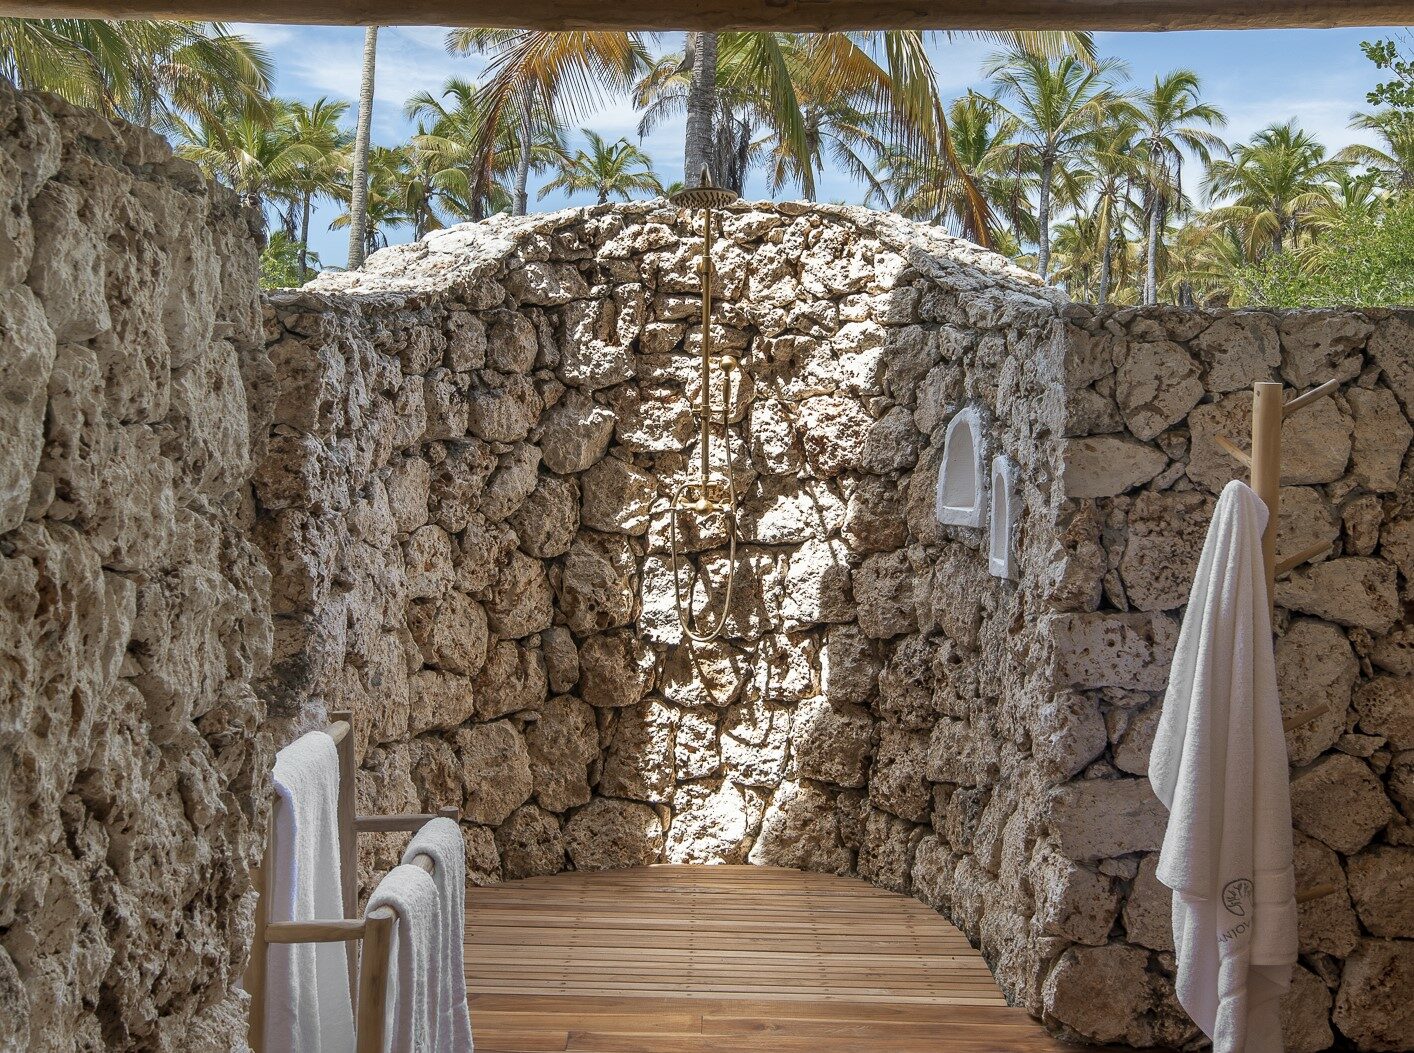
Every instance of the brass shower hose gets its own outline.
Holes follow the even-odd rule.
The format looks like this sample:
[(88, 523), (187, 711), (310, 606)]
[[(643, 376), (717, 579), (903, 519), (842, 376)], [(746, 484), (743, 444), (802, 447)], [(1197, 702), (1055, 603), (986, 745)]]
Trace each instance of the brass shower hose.
[[(714, 480), (711, 468), (712, 303), (714, 271), (711, 255), (713, 240), (713, 210), (738, 200), (736, 192), (713, 186), (704, 165), (699, 186), (682, 190), (669, 199), (680, 208), (700, 210), (703, 221), (703, 252), (698, 268), (702, 283), (702, 304), (700, 354), (701, 386), (699, 408), (700, 477), (684, 482), (674, 490), (670, 507), (670, 545), (677, 614), (685, 635), (695, 643), (707, 643), (721, 635), (729, 616), (734, 585), (737, 542), (736, 497), (730, 434), (732, 377), (740, 369), (736, 355), (722, 354), (722, 424), (725, 453), (725, 473)], [(719, 510), (724, 513), (729, 541), (726, 584), (720, 612), (705, 628), (699, 627), (708, 610), (693, 612), (691, 588), (684, 594), (681, 572), (682, 553), (678, 533), (679, 512), (694, 513), (704, 519)], [(712, 599), (709, 586), (707, 601)]]

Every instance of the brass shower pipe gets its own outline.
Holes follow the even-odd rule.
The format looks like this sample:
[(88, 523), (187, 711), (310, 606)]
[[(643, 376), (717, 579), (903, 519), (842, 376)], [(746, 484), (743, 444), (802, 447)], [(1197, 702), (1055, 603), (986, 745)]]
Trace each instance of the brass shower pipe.
[[(699, 186), (674, 193), (669, 200), (679, 208), (700, 210), (703, 222), (703, 252), (698, 268), (702, 284), (702, 302), (700, 356), (699, 442), (700, 470), (698, 479), (685, 481), (674, 490), (670, 507), (670, 547), (677, 613), (685, 635), (695, 643), (711, 642), (721, 634), (729, 616), (734, 584), (737, 540), (736, 503), (730, 435), (732, 378), (740, 366), (735, 355), (721, 355), (720, 363), (723, 373), (721, 422), (725, 452), (725, 473), (714, 481), (711, 466), (712, 305), (714, 270), (711, 256), (713, 240), (713, 209), (727, 206), (739, 198), (734, 191), (713, 186), (704, 165)], [(707, 611), (692, 612), (692, 588), (684, 595), (680, 566), (682, 555), (678, 534), (679, 512), (695, 513), (704, 519), (717, 511), (724, 512), (729, 540), (726, 584), (720, 614), (702, 630), (697, 625)]]

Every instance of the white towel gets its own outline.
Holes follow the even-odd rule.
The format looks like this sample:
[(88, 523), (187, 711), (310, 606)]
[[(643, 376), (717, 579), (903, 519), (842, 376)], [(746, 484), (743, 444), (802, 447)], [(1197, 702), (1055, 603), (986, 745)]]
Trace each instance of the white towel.
[(445, 957), (433, 980), (438, 986), (436, 1005), (438, 1036), (437, 1053), (472, 1053), (473, 1041), (468, 1008), (463, 955), (466, 888), (466, 850), (459, 823), (451, 819), (440, 817), (429, 821), (416, 832), (403, 856), (403, 863), (411, 863), (417, 855), (428, 855), (434, 862), (433, 878), (439, 896), (443, 931), (446, 935)]
[(368, 900), (366, 914), (388, 906), (397, 914), (392, 942), (386, 1002), (384, 1049), (389, 1053), (445, 1053), (440, 1043), (438, 995), (440, 970), (446, 967), (448, 946), (451, 941), (435, 881), (422, 868), (404, 863), (387, 873)]
[[(343, 918), (338, 829), (339, 768), (337, 746), (325, 732), (311, 732), (278, 752), (274, 767), (274, 788), (279, 799), (274, 832), (276, 863), (268, 892), (271, 921), (333, 920)], [(354, 1032), (346, 948), (337, 943), (270, 945), (268, 951), (265, 1049), (282, 1053), (346, 1053), (354, 1047)]]
[(1278, 1012), (1280, 996), (1288, 989), (1297, 946), (1288, 764), (1279, 706), (1261, 542), (1268, 509), (1245, 483), (1231, 482), (1218, 501), (1189, 599), (1148, 768), (1155, 793), (1171, 811), (1156, 876), (1173, 891), (1173, 929), (1178, 962), (1177, 997), (1213, 1044), (1215, 1053), (1279, 1053), (1282, 1047)]

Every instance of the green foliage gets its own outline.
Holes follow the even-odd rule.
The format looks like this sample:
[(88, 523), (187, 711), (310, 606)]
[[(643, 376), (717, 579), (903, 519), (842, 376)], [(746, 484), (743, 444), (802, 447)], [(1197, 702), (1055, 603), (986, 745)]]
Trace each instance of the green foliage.
[(1380, 216), (1357, 212), (1332, 222), (1302, 253), (1272, 255), (1255, 264), (1240, 267), (1233, 275), (1234, 304), (1272, 307), (1325, 306), (1381, 307), (1414, 305), (1414, 197), (1408, 197), (1386, 208)]
[(1388, 106), (1399, 109), (1414, 109), (1414, 61), (1406, 57), (1394, 40), (1387, 39), (1362, 42), (1360, 46), (1364, 53), (1378, 69), (1392, 73), (1394, 79), (1377, 84), (1375, 88), (1367, 94), (1367, 102), (1377, 106)]
[(580, 192), (595, 192), (599, 204), (607, 203), (611, 198), (630, 200), (635, 193), (661, 194), (662, 186), (652, 169), (651, 159), (637, 147), (622, 138), (611, 144), (592, 131), (581, 129), (590, 146), (590, 151), (579, 150), (573, 157), (560, 158), (558, 175), (543, 186), (538, 194), (541, 199), (556, 190), (563, 190), (568, 196)]
[(247, 38), (230, 33), (223, 23), (170, 21), (0, 18), (0, 76), (27, 90), (51, 91), (78, 105), (93, 107), (104, 113), (169, 132), (182, 121), (209, 120), (218, 113), (256, 119), (267, 116), (273, 67), (262, 47)]
[(297, 288), (321, 268), (317, 253), (309, 252), (304, 253), (309, 272), (308, 277), (301, 275), (301, 243), (282, 230), (278, 230), (270, 238), (260, 258), (260, 282), (263, 289)]
[(627, 139), (609, 142), (589, 130), (567, 146), (568, 120), (623, 95), (640, 113), (639, 137), (684, 114), (692, 89), (697, 133), (691, 145), (721, 184), (746, 193), (748, 177), (760, 177), (766, 194), (815, 198), (818, 175), (829, 165), (861, 187), (864, 203), (945, 227), (1038, 270), (1078, 300), (1121, 303), (1385, 304), (1414, 302), (1414, 42), (1405, 30), (1361, 45), (1383, 81), (1368, 94), (1372, 112), (1351, 115), (1359, 141), (1334, 154), (1293, 120), (1275, 123), (1237, 144), (1219, 138), (1224, 114), (1204, 100), (1198, 75), (1180, 68), (1132, 85), (1122, 64), (1098, 57), (1086, 33), (982, 33), (1005, 47), (986, 64), (987, 88), (949, 101), (942, 93), (927, 34), (911, 31), (804, 34), (725, 32), (687, 35), (682, 53), (650, 55), (651, 37), (635, 33), (459, 29), (447, 37), (452, 53), (485, 52), (491, 59), (477, 80), (450, 79), (438, 95), (419, 91), (403, 107), (417, 127), (404, 142), (372, 146), (355, 207), (349, 106), (327, 98), (309, 104), (271, 97), (272, 64), (258, 45), (218, 23), (0, 18), (0, 76), (161, 130), (181, 153), (264, 215), (271, 234), (261, 262), (266, 287), (301, 286), (319, 267), (307, 250), (317, 205), (343, 203), (329, 229), (359, 228), (363, 255), (454, 222), (527, 209), (533, 177), (541, 196), (590, 194), (599, 202), (665, 192), (647, 154)]

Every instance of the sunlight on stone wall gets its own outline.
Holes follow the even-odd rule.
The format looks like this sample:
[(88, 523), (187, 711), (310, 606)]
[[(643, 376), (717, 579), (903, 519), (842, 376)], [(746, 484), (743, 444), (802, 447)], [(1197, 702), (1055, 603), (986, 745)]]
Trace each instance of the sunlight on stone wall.
[(116, 125), (47, 96), (16, 95), (0, 82), (0, 630), (0, 1049), (31, 1052), (91, 1049), (217, 1053), (244, 1048), (246, 998), (234, 989), (250, 939), (247, 866), (258, 850), (251, 809), (271, 755), (251, 679), (262, 672), (270, 651), (266, 567), (249, 537), (252, 434), (245, 383), (258, 381), (262, 365), (255, 233), (233, 194), (212, 189), (154, 133)]
[[(19, 1049), (240, 1049), (244, 999), (232, 986), (248, 947), (249, 881), (268, 789), (270, 750), (344, 706), (356, 710), (361, 811), (460, 807), (475, 881), (667, 860), (773, 863), (856, 875), (931, 903), (981, 946), (1004, 992), (1065, 1036), (1138, 1045), (1191, 1045), (1197, 1036), (1173, 999), (1167, 897), (1153, 873), (1164, 817), (1143, 776), (1169, 659), (1214, 497), (1234, 469), (1210, 437), (1243, 434), (1250, 382), (1278, 376), (1298, 389), (1338, 375), (1342, 391), (1292, 422), (1280, 548), (1333, 540), (1333, 555), (1279, 586), (1278, 663), (1288, 710), (1334, 699), (1332, 715), (1290, 735), (1299, 882), (1339, 888), (1301, 909), (1301, 963), (1284, 1021), (1289, 1050), (1407, 1048), (1414, 1029), (1414, 859), (1414, 665), (1405, 610), (1414, 577), (1408, 415), (1414, 404), (1414, 314), (1407, 312), (1208, 312), (1071, 307), (995, 256), (897, 217), (831, 205), (744, 205), (724, 215), (715, 339), (745, 362), (732, 423), (741, 511), (738, 588), (722, 641), (689, 649), (673, 612), (666, 501), (693, 466), (698, 240), (685, 216), (647, 202), (458, 228), (374, 256), (366, 270), (265, 299), (261, 342), (254, 235), (229, 195), (211, 190), (157, 140), (54, 102), (0, 93), (0, 341), (5, 345), (0, 426), (0, 672), (7, 691), (0, 732), (0, 1021), (19, 1020)], [(982, 486), (997, 456), (1016, 465), (1015, 581), (988, 573), (989, 524), (941, 527), (934, 511), (943, 438), (960, 413), (975, 415)], [(685, 546), (715, 582), (726, 568), (723, 521), (686, 525)], [(397, 839), (385, 836), (364, 857), (365, 876), (393, 862)]]

